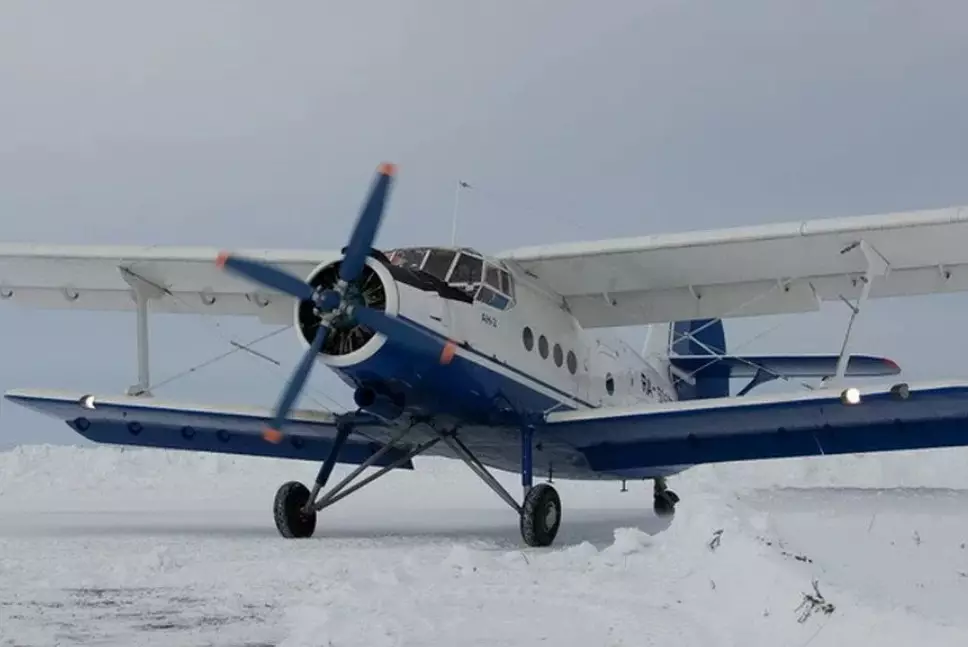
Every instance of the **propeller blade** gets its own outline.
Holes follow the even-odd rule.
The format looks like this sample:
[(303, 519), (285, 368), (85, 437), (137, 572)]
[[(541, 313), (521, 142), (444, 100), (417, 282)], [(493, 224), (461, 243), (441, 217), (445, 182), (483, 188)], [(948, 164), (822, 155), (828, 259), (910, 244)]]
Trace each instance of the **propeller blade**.
[(270, 442), (277, 443), (282, 440), (282, 426), (289, 414), (291, 409), (309, 376), (311, 370), (327, 336), (329, 328), (325, 321), (321, 321), (312, 344), (302, 357), (279, 399), (271, 426), (267, 426), (263, 432), (263, 437)]
[(382, 218), (383, 211), (393, 177), (396, 172), (396, 166), (389, 163), (382, 163), (379, 168), (366, 202), (360, 214), (347, 246), (346, 254), (340, 267), (340, 279), (348, 283), (354, 281), (362, 271), (366, 258), (370, 251)]
[(269, 264), (254, 260), (231, 255), (225, 251), (218, 255), (216, 262), (218, 267), (227, 269), (252, 281), (290, 295), (301, 300), (311, 300), (315, 294), (313, 288), (300, 278)]
[(357, 322), (385, 335), (391, 340), (411, 348), (421, 349), (429, 354), (437, 354), (439, 363), (448, 365), (456, 352), (456, 344), (451, 341), (443, 341), (396, 317), (390, 317), (381, 311), (361, 306), (352, 308), (351, 315)]
[(233, 256), (227, 252), (223, 252), (214, 260), (217, 266), (231, 271), (252, 281), (287, 294), (303, 301), (313, 298), (313, 288), (300, 278), (267, 263), (237, 256)]

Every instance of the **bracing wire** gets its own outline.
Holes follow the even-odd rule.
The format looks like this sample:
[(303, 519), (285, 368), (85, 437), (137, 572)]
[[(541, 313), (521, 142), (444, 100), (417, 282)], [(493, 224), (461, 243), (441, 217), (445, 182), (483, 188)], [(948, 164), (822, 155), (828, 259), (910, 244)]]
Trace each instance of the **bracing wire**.
[[(238, 351), (244, 350), (251, 351), (251, 346), (292, 327), (292, 324), (276, 330), (268, 334), (259, 337), (247, 344), (242, 344), (223, 333), (220, 321), (210, 319), (211, 315), (198, 308), (193, 306), (167, 287), (137, 273), (129, 268), (125, 268), (129, 273), (149, 285), (159, 290), (185, 309), (191, 314), (201, 315), (204, 322), (212, 327), (212, 331), (224, 342), (232, 346), (231, 350), (227, 351), (156, 383), (150, 384), (149, 388), (157, 388), (183, 378), (203, 368), (216, 363)], [(339, 409), (343, 409), (342, 405), (327, 393), (313, 388), (307, 383), (304, 394), (325, 411), (332, 413), (336, 412), (313, 396), (313, 391), (335, 405)], [(281, 365), (277, 362), (273, 362), (277, 370), (281, 370)], [(282, 378), (283, 384), (287, 376)]]
[[(687, 376), (691, 377), (725, 357), (726, 349), (716, 349), (703, 342), (696, 337), (698, 333), (722, 320), (738, 313), (768, 295), (782, 285), (778, 282), (770, 288), (740, 304), (721, 316), (711, 319), (695, 330), (682, 333), (677, 333), (673, 327), (671, 331), (674, 338), (671, 343), (673, 344), (683, 339), (689, 339), (710, 353), (712, 359), (690, 372)], [(737, 360), (771, 376), (789, 383), (793, 381), (791, 377), (772, 370), (763, 365), (743, 357), (735, 356)], [(808, 384), (800, 381), (800, 385), (808, 389), (814, 389)], [(761, 334), (746, 342), (744, 347), (762, 335)], [(769, 331), (774, 330), (779, 324)]]
[(255, 344), (270, 338), (292, 327), (288, 325), (256, 338), (246, 344), (233, 344), (233, 348), (210, 358), (187, 369), (174, 374), (162, 380), (150, 385), (149, 389), (156, 389), (185, 377), (201, 369), (216, 363), (229, 356), (242, 350), (249, 350), (251, 346)]

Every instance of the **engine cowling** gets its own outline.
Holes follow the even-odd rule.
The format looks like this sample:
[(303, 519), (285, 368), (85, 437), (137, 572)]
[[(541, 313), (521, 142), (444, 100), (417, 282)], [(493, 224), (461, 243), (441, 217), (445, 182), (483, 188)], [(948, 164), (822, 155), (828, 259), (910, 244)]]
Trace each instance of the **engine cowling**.
[[(319, 356), (327, 365), (338, 366), (351, 365), (362, 361), (377, 351), (385, 342), (385, 337), (345, 316), (339, 316), (333, 320), (330, 331)], [(368, 257), (361, 275), (347, 290), (346, 298), (351, 303), (386, 312), (391, 315), (397, 315), (399, 307), (399, 296), (396, 283), (385, 266), (373, 257)], [(300, 301), (295, 305), (294, 320), (296, 330), (302, 345), (310, 346), (318, 328), (320, 320), (311, 301)], [(320, 263), (305, 280), (315, 288), (335, 289), (339, 279), (339, 268), (342, 261)]]

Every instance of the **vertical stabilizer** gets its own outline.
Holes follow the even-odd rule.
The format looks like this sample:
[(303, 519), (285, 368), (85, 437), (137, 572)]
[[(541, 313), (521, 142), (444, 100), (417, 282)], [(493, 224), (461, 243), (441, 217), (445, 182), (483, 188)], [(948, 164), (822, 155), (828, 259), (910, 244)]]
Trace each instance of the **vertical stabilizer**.
[[(709, 356), (711, 361), (716, 357), (726, 355), (726, 344), (724, 327), (721, 320), (699, 319), (674, 322), (671, 327), (667, 345), (670, 355)], [(720, 376), (696, 376), (694, 385), (678, 379), (674, 381), (679, 396), (681, 400), (727, 397), (729, 393), (729, 378)]]

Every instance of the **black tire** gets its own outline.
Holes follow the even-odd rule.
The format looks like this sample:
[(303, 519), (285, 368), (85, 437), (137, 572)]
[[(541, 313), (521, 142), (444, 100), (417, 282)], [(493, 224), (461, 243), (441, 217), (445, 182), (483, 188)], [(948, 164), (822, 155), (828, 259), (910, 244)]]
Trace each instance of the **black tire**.
[(670, 517), (674, 515), (675, 511), (675, 507), (680, 498), (671, 490), (664, 490), (655, 494), (654, 499), (654, 513), (659, 517)]
[(316, 524), (316, 510), (306, 513), (303, 508), (310, 496), (310, 491), (301, 483), (293, 481), (283, 484), (277, 491), (274, 502), (274, 518), (277, 529), (284, 538), (307, 538), (313, 535)]
[(530, 489), (524, 500), (520, 521), (520, 526), (522, 537), (528, 546), (537, 547), (543, 547), (551, 545), (558, 531), (561, 521), (561, 501), (555, 489), (550, 484), (542, 483)]

